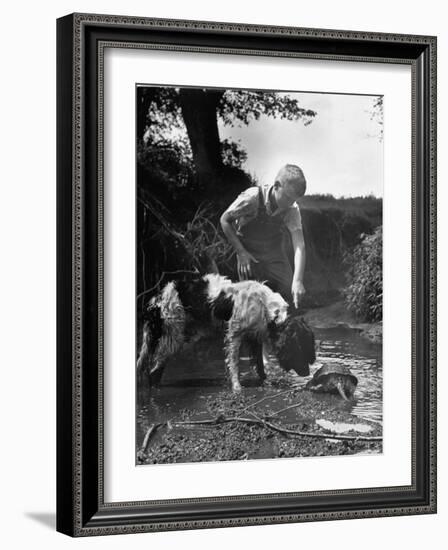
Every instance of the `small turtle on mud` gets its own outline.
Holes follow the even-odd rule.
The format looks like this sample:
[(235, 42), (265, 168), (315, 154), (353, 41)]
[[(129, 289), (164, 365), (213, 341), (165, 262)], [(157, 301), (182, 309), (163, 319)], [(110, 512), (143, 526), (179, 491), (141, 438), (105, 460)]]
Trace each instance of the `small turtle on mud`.
[(353, 396), (358, 382), (358, 380), (351, 372), (348, 367), (341, 365), (324, 365), (315, 372), (313, 377), (307, 384), (305, 388), (314, 391), (332, 393), (339, 393), (342, 398), (347, 401)]

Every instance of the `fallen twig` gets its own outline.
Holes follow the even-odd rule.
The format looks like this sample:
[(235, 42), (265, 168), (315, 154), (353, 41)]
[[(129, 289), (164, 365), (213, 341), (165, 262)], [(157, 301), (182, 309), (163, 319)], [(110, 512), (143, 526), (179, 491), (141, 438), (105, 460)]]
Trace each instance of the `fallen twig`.
[(145, 435), (142, 445), (139, 452), (143, 454), (147, 452), (147, 447), (148, 449), (149, 442), (152, 436), (161, 425), (159, 422), (158, 424), (154, 424), (150, 425)]
[(291, 392), (301, 390), (301, 388), (299, 387), (295, 387), (272, 395), (266, 396), (259, 400), (252, 403), (251, 403), (240, 411), (238, 412), (241, 413), (246, 412), (246, 411), (254, 406), (259, 404), (267, 400), (276, 398), (277, 397), (284, 395)]
[(337, 435), (323, 433), (307, 432), (285, 428), (272, 423), (257, 416), (255, 413), (251, 412), (254, 418), (240, 417), (226, 417), (220, 416), (214, 419), (195, 420), (175, 422), (171, 423), (175, 426), (196, 425), (202, 425), (217, 426), (224, 423), (236, 422), (261, 425), (277, 432), (289, 435), (322, 439), (330, 439), (352, 441), (382, 441), (382, 436), (359, 436)]
[(275, 416), (281, 413), (291, 409), (296, 408), (300, 406), (303, 406), (303, 403), (298, 403), (291, 405), (274, 412), (270, 413), (269, 417)]

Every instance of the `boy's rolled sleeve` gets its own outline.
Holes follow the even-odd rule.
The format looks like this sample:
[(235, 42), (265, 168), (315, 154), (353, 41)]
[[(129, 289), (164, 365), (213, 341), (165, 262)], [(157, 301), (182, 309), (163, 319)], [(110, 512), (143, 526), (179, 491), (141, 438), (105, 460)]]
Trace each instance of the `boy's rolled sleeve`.
[(250, 219), (256, 216), (258, 208), (258, 193), (259, 195), (258, 187), (250, 187), (241, 193), (230, 206), (226, 209), (225, 213), (227, 214), (229, 219), (233, 222), (237, 221), (241, 222), (245, 219)]

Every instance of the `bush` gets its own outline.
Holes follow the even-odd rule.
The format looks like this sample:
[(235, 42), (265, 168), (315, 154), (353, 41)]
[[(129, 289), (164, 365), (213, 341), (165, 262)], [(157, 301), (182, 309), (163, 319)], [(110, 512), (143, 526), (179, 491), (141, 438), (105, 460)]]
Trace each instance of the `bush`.
[(204, 262), (204, 258), (214, 262), (220, 273), (228, 275), (231, 269), (234, 252), (232, 247), (225, 237), (221, 230), (216, 211), (213, 204), (205, 203), (201, 203), (191, 220), (187, 225), (186, 230), (183, 235), (185, 244), (190, 252), (193, 266), (200, 269)]
[(361, 319), (367, 321), (380, 321), (382, 318), (382, 301), (383, 297), (382, 286), (382, 227), (378, 227), (372, 235), (366, 235), (358, 245), (345, 258), (348, 267), (347, 272), (348, 283), (344, 291), (346, 301), (348, 309), (355, 313)]

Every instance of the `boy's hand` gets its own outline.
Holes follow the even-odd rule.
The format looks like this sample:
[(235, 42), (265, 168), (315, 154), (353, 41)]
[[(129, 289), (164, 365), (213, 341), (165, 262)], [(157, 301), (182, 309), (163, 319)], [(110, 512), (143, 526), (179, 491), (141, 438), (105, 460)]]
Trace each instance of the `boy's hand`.
[(251, 265), (251, 261), (258, 263), (258, 262), (250, 253), (244, 250), (237, 252), (237, 267), (239, 276), (242, 281), (248, 279), (252, 276)]
[(297, 308), (302, 297), (305, 293), (306, 292), (303, 284), (302, 281), (295, 281), (293, 280), (291, 291), (293, 299), (294, 306)]

